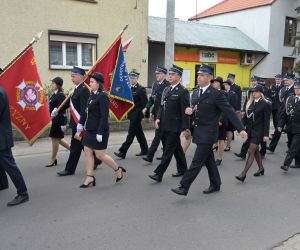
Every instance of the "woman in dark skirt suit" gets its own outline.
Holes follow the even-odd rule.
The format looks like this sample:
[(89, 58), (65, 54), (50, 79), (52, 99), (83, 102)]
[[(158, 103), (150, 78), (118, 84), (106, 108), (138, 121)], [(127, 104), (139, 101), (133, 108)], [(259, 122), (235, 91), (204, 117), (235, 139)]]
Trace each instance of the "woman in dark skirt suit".
[(83, 118), (85, 122), (85, 128), (86, 132), (83, 138), (82, 144), (83, 144), (86, 157), (86, 168), (87, 174), (86, 178), (84, 182), (79, 188), (85, 188), (96, 185), (96, 180), (94, 176), (94, 158), (93, 153), (95, 152), (96, 157), (101, 160), (105, 163), (115, 171), (117, 177), (115, 182), (119, 182), (123, 177), (123, 172), (127, 172), (124, 168), (117, 165), (117, 164), (110, 156), (106, 154), (106, 150), (109, 136), (109, 126), (108, 122), (109, 112), (109, 98), (103, 88), (104, 80), (104, 76), (100, 73), (96, 72), (90, 76), (90, 87), (92, 92), (87, 104), (87, 107), (85, 117)]
[[(51, 137), (52, 141), (52, 154), (50, 163), (45, 167), (51, 167), (55, 165), (57, 165), (57, 155), (59, 147), (59, 145), (61, 145), (67, 149), (70, 150), (70, 145), (63, 139), (64, 137), (64, 133), (66, 129), (67, 119), (66, 112), (61, 112), (60, 114), (55, 117), (52, 118), (52, 125), (50, 131), (49, 137)], [(62, 85), (63, 87), (63, 79), (59, 77), (57, 77), (52, 80), (52, 89), (54, 93), (49, 100), (49, 107), (50, 113), (54, 110), (52, 109), (59, 107), (66, 97), (63, 92)]]
[(264, 89), (261, 85), (257, 85), (250, 90), (251, 94), (246, 106), (245, 114), (243, 118), (243, 122), (246, 127), (246, 131), (248, 134), (248, 138), (250, 145), (248, 151), (248, 156), (245, 167), (241, 174), (238, 176), (236, 176), (236, 179), (242, 182), (245, 180), (247, 172), (250, 168), (255, 158), (259, 168), (257, 172), (253, 175), (256, 176), (264, 175), (264, 168), (262, 164), (261, 154), (260, 154), (258, 145), (263, 141), (267, 142), (269, 138), (270, 119), (271, 109), (271, 103), (264, 97), (263, 93)]

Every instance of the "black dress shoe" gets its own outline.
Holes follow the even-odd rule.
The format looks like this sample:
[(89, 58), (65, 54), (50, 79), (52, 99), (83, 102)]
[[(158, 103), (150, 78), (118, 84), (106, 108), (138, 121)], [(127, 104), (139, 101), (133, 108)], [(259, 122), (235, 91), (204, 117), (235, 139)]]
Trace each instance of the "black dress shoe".
[(148, 162), (151, 163), (152, 163), (153, 159), (152, 159), (147, 156), (141, 158), (143, 159), (143, 160)]
[(222, 160), (217, 159), (216, 161), (216, 165), (219, 166), (221, 165)]
[(3, 185), (5, 186), (0, 186), (0, 190), (3, 190), (8, 189), (8, 185)]
[(60, 176), (63, 176), (74, 175), (74, 173), (70, 173), (69, 171), (64, 170), (56, 173)]
[(179, 177), (184, 175), (184, 172), (179, 172), (172, 174), (172, 177)]
[(211, 193), (220, 191), (220, 186), (216, 187), (210, 186), (202, 192), (205, 194), (210, 194)]
[(7, 206), (15, 206), (25, 202), (29, 200), (29, 195), (27, 194), (21, 194), (23, 195), (18, 195), (11, 201), (7, 203)]
[(284, 165), (279, 168), (283, 169), (281, 170), (288, 171), (289, 167), (289, 166)]
[(274, 153), (275, 150), (269, 147), (266, 148), (266, 149), (271, 152)]
[(102, 161), (98, 159), (97, 158), (94, 162), (94, 169), (95, 171), (98, 167), (99, 166), (102, 164)]
[(300, 168), (300, 165), (291, 165), (290, 168)]
[(188, 192), (189, 191), (182, 186), (180, 186), (178, 187), (170, 190), (173, 192), (179, 195), (181, 195), (186, 196)]
[(147, 155), (147, 151), (145, 154), (145, 152), (141, 152), (135, 155), (138, 156), (142, 156)]
[(231, 150), (231, 147), (226, 147), (224, 150), (224, 152), (227, 152)]
[(162, 156), (158, 157), (155, 159), (159, 160), (162, 160)]
[(118, 157), (122, 159), (125, 159), (125, 154), (124, 154), (120, 152), (114, 152), (114, 154)]
[(246, 159), (246, 155), (239, 153), (234, 153), (234, 155), (244, 160)]
[(155, 181), (157, 182), (161, 182), (162, 180), (162, 176), (161, 176), (157, 174), (152, 174), (154, 175), (148, 175), (149, 177), (150, 178)]

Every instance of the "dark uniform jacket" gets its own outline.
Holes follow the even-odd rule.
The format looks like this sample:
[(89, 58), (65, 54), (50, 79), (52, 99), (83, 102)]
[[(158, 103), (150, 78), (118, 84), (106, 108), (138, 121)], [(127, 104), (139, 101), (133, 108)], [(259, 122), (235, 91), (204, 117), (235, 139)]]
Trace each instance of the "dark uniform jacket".
[[(83, 117), (85, 113), (87, 102), (90, 95), (90, 93), (88, 89), (83, 82), (77, 88), (75, 88), (73, 93), (71, 99), (72, 102), (74, 107), (80, 115), (80, 118), (79, 123), (83, 125), (84, 123)], [(76, 130), (77, 125), (73, 118), (72, 114), (70, 120), (70, 127), (72, 128), (73, 132)], [(58, 113), (60, 113), (66, 109), (70, 106), (70, 102), (64, 106), (64, 108)]]
[(296, 97), (294, 96), (289, 96), (286, 102), (285, 109), (285, 110), (280, 117), (280, 118), (278, 126), (282, 128), (286, 125), (286, 130), (288, 133), (295, 134), (300, 134), (300, 99), (299, 101), (298, 99), (296, 103)]
[(149, 98), (149, 100), (146, 106), (147, 110), (149, 111), (153, 105), (153, 108), (151, 112), (154, 116), (155, 118), (157, 117), (157, 113), (161, 103), (162, 94), (165, 88), (170, 85), (168, 81), (165, 78), (162, 83), (157, 82), (157, 81), (153, 83), (152, 88), (151, 95)]
[(194, 98), (192, 96), (192, 104), (194, 111), (194, 123), (193, 142), (197, 144), (212, 144), (216, 141), (218, 137), (219, 119), (222, 112), (226, 117), (234, 126), (239, 132), (245, 129), (243, 125), (235, 113), (234, 109), (232, 107), (229, 103), (224, 94), (211, 86), (209, 86), (199, 99), (196, 89), (193, 94)]
[(145, 108), (148, 101), (147, 94), (146, 96), (146, 91), (144, 87), (138, 84), (135, 84), (137, 85), (131, 87), (131, 89), (134, 101), (134, 107), (128, 114), (128, 119), (131, 120), (138, 120), (143, 118), (143, 115), (142, 110)]
[(164, 91), (162, 96), (161, 103), (160, 107), (158, 111), (157, 117), (160, 121), (160, 125), (163, 131), (176, 132), (180, 132), (184, 130), (189, 128), (189, 117), (185, 114), (185, 110), (189, 105), (189, 94), (188, 90), (184, 88), (180, 83), (176, 87), (171, 90), (171, 86), (167, 87)]
[(229, 103), (233, 108), (236, 112), (237, 111), (239, 107), (238, 102), (238, 97), (236, 93), (234, 91), (230, 90), (227, 92), (226, 92), (228, 96), (227, 98)]
[(100, 90), (95, 93), (92, 93), (89, 99), (88, 100), (85, 114), (83, 115), (82, 120), (84, 121), (85, 129), (90, 132), (101, 135), (103, 136), (108, 134), (109, 132), (109, 125), (108, 121), (109, 113), (109, 99), (107, 94), (103, 91)]
[[(55, 93), (50, 97), (49, 102), (49, 107), (50, 113), (54, 110), (52, 109), (59, 107), (63, 101), (64, 101), (66, 97), (63, 92), (59, 91), (56, 93)], [(67, 119), (66, 112), (65, 110), (61, 112), (60, 111), (58, 115), (52, 118), (52, 123), (58, 124), (61, 126), (63, 126), (67, 124)]]
[(263, 99), (260, 99), (257, 103), (253, 102), (248, 109), (246, 109), (245, 113), (242, 119), (243, 122), (246, 127), (246, 133), (247, 131), (249, 137), (253, 138), (254, 137), (263, 138), (264, 136), (268, 137), (269, 135), (270, 122), (271, 108), (271, 102), (269, 102)]
[(281, 102), (281, 104), (278, 113), (279, 111), (278, 117), (281, 117), (285, 111), (285, 105), (288, 98), (289, 97), (294, 95), (295, 94), (294, 91), (294, 86), (291, 86), (289, 89), (285, 86), (280, 90), (279, 95), (279, 99)]
[(279, 110), (281, 103), (280, 98), (279, 100), (279, 95), (280, 91), (283, 87), (283, 86), (281, 83), (277, 88), (276, 84), (273, 84), (270, 89), (271, 91), (272, 106), (272, 110)]
[(230, 90), (235, 92), (237, 96), (237, 109), (235, 110), (241, 110), (241, 104), (242, 96), (242, 92), (240, 86), (234, 83), (233, 85), (232, 83)]
[(2, 86), (0, 86), (0, 151), (8, 149), (12, 147), (13, 147), (13, 139), (11, 122), (10, 115), (9, 107), (9, 103), (7, 95)]

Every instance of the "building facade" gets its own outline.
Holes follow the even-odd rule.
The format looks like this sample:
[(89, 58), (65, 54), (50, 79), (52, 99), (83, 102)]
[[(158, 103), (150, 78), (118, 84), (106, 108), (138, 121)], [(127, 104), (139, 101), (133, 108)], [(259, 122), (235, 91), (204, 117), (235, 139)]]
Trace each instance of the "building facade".
[(4, 67), (29, 43), (33, 36), (40, 31), (44, 31), (42, 38), (34, 47), (35, 54), (39, 72), (43, 83), (49, 83), (49, 80), (57, 76), (61, 76), (64, 80), (66, 89), (72, 88), (72, 84), (70, 80), (70, 70), (73, 65), (77, 65), (88, 70), (95, 62), (100, 55), (107, 49), (110, 44), (123, 28), (128, 24), (128, 28), (123, 35), (123, 41), (133, 36), (135, 37), (125, 55), (128, 70), (135, 69), (141, 72), (141, 83), (145, 85), (147, 78), (148, 50), (147, 32), (148, 26), (148, 0), (129, 0), (121, 1), (99, 0), (33, 0), (29, 1), (17, 0), (5, 0), (1, 2), (0, 14), (1, 18), (0, 41), (0, 49), (1, 53), (0, 60), (0, 67)]
[(295, 63), (300, 59), (298, 55), (294, 54), (295, 38), (297, 28), (297, 24), (295, 8), (300, 6), (300, 0), (260, 0), (254, 1), (232, 0), (226, 0), (191, 18), (189, 20), (203, 23), (233, 26), (239, 29), (263, 47), (269, 53), (253, 71), (254, 74), (267, 78), (270, 78), (279, 73), (291, 72)]
[[(193, 89), (196, 85), (197, 71), (201, 64), (207, 64), (211, 66), (215, 69), (215, 76), (221, 76), (226, 80), (228, 73), (236, 73), (236, 82), (244, 88), (248, 88), (252, 71), (268, 53), (263, 48), (249, 37), (236, 28), (227, 26), (203, 24), (201, 23), (175, 20), (175, 46), (174, 63), (184, 69), (182, 80), (183, 85), (189, 89)], [(164, 65), (165, 32), (166, 18), (149, 17), (149, 47), (148, 82), (150, 87), (154, 79), (154, 72), (156, 65)]]

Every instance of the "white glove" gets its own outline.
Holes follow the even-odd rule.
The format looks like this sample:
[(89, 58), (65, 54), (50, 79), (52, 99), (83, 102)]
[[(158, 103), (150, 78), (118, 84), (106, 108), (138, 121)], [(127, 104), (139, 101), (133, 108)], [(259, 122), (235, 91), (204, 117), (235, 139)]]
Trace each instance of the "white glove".
[(58, 112), (57, 113), (57, 108), (54, 108), (52, 112), (51, 111), (51, 116), (52, 118), (57, 116)]
[(96, 137), (96, 139), (99, 143), (102, 142), (102, 135), (97, 134)]
[(63, 132), (65, 132), (67, 128), (65, 124), (64, 126), (61, 126), (62, 133)]
[(77, 133), (81, 134), (80, 133), (83, 131), (83, 125), (79, 123), (78, 122), (77, 126), (76, 130), (77, 128)]

